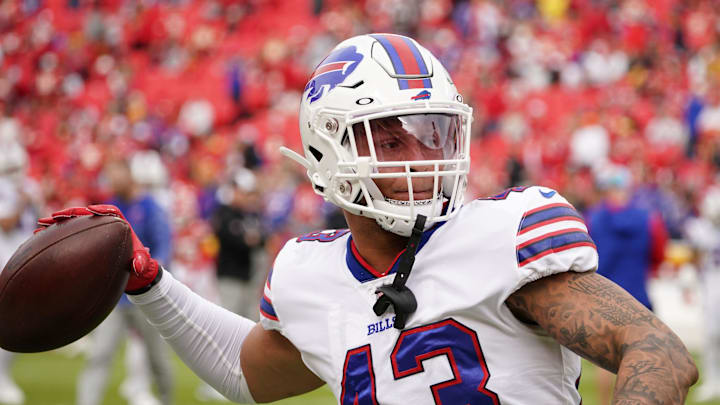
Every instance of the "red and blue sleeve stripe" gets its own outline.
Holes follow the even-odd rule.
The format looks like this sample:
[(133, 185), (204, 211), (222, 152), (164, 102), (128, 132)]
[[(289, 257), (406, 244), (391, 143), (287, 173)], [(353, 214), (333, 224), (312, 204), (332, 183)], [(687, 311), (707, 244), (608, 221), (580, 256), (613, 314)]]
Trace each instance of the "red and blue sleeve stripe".
[[(260, 313), (267, 318), (278, 322), (278, 318), (274, 308), (271, 299), (264, 292), (260, 302)], [(267, 277), (266, 287), (269, 292), (271, 289), (271, 282), (273, 270), (271, 268)]]
[(563, 203), (550, 204), (536, 208), (525, 213), (518, 230), (518, 236), (543, 226), (557, 222), (564, 221), (577, 221), (584, 224), (583, 219), (571, 205)]
[[(375, 34), (371, 36), (377, 40), (383, 47), (389, 56), (396, 74), (401, 75), (429, 75), (429, 70), (416, 44), (409, 38), (397, 35), (387, 34)], [(432, 84), (429, 78), (423, 79), (398, 79), (398, 84), (400, 89), (409, 89), (432, 88)]]
[(518, 265), (521, 267), (529, 263), (551, 254), (578, 247), (585, 246), (596, 248), (595, 244), (589, 234), (583, 230), (578, 228), (564, 229), (559, 231), (548, 233), (533, 239), (531, 239), (517, 246), (517, 257)]
[(266, 284), (267, 287), (270, 291), (271, 289), (271, 281), (272, 277), (273, 269), (270, 269), (270, 270), (267, 277)]
[(275, 321), (279, 321), (278, 320), (277, 314), (272, 304), (272, 302), (264, 293), (260, 303), (260, 313), (267, 318)]

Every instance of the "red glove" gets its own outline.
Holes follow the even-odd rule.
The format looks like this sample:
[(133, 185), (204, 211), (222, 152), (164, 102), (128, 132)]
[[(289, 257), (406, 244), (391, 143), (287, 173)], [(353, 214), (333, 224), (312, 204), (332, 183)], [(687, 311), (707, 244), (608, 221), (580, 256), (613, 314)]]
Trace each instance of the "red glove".
[[(128, 222), (131, 230), (133, 247), (133, 253), (132, 270), (125, 290), (128, 294), (144, 292), (146, 287), (150, 286), (157, 278), (159, 281), (159, 264), (150, 256), (149, 249), (144, 246)], [(90, 205), (87, 207), (76, 207), (64, 209), (54, 213), (49, 217), (42, 218), (37, 221), (40, 226), (35, 232), (39, 232), (51, 225), (70, 218), (89, 215), (107, 215), (114, 216), (121, 219), (127, 223), (127, 221), (122, 213), (116, 206), (110, 205)]]

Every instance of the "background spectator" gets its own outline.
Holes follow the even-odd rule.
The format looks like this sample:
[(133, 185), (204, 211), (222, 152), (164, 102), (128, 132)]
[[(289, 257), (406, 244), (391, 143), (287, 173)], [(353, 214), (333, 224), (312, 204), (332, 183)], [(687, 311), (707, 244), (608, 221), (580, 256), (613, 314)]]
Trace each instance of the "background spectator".
[[(648, 294), (647, 284), (650, 275), (663, 260), (667, 235), (664, 224), (657, 213), (632, 204), (632, 180), (630, 171), (626, 167), (615, 165), (598, 168), (597, 181), (604, 194), (602, 201), (596, 206), (591, 208), (587, 215), (588, 230), (598, 249), (599, 263), (598, 273), (606, 277), (622, 287), (641, 303), (652, 311), (652, 307)], [(611, 403), (613, 375), (607, 371), (597, 368), (597, 388), (600, 393), (602, 403)]]
[(700, 217), (688, 221), (686, 228), (688, 239), (699, 252), (698, 259), (698, 266), (700, 270), (703, 304), (705, 316), (704, 318), (706, 338), (702, 359), (702, 366), (705, 371), (703, 384), (697, 388), (697, 399), (701, 401), (710, 401), (720, 399), (720, 311), (717, 310), (720, 306), (720, 189), (717, 185), (708, 190), (702, 201), (700, 207)]
[(238, 168), (234, 172), (230, 183), (219, 190), (220, 202), (211, 219), (212, 226), (219, 243), (216, 267), (221, 306), (231, 311), (250, 319), (257, 320), (258, 316), (256, 307), (260, 297), (261, 287), (257, 282), (263, 278), (256, 277), (258, 260), (257, 256), (261, 253), (265, 237), (262, 218), (259, 214), (262, 207), (256, 177), (248, 168)]
[[(0, 179), (0, 272), (15, 251), (25, 240), (31, 236), (34, 229), (36, 219), (43, 209), (38, 186), (25, 175), (27, 160), (27, 156), (24, 148), (19, 142), (19, 129), (16, 122), (0, 121)], [(24, 403), (25, 395), (13, 380), (11, 369), (14, 354), (0, 349), (0, 404), (19, 405)]]
[[(172, 370), (168, 349), (162, 338), (152, 326), (148, 324), (140, 311), (123, 296), (119, 304), (95, 330), (92, 335), (92, 343), (88, 354), (86, 367), (79, 377), (77, 389), (77, 405), (97, 405), (102, 401), (115, 355), (128, 331), (137, 333), (146, 348), (138, 353), (132, 350), (127, 350), (130, 357), (128, 375), (146, 376), (148, 364), (157, 385), (161, 403), (165, 405), (172, 405)], [(165, 213), (149, 194), (145, 193), (137, 183), (129, 162), (122, 159), (107, 163), (104, 171), (113, 198), (108, 202), (119, 208), (133, 227), (138, 237), (153, 253), (161, 264), (169, 263), (171, 255), (171, 233), (168, 219)], [(131, 404), (148, 404), (157, 403), (149, 386), (132, 379), (125, 387), (125, 396)], [(140, 357), (144, 352), (145, 358)]]

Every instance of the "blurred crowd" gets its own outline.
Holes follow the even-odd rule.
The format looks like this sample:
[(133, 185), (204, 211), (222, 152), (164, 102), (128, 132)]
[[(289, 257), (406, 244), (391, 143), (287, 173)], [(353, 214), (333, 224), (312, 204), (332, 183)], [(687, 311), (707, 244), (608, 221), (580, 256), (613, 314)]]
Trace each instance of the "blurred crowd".
[[(597, 202), (598, 168), (609, 162), (630, 167), (637, 190), (660, 210), (672, 237), (680, 237), (683, 220), (692, 213), (699, 197), (713, 181), (720, 156), (716, 148), (720, 126), (720, 64), (717, 2), (709, 0), (527, 0), (495, 1), (491, 0), (343, 1), (339, 0), (157, 1), (17, 0), (0, 2), (0, 144), (20, 143), (28, 152), (28, 175), (39, 183), (46, 210), (107, 200), (109, 191), (101, 173), (105, 163), (118, 158), (134, 158), (137, 179), (163, 194), (162, 201), (173, 214), (173, 231), (188, 248), (176, 250), (183, 260), (211, 259), (215, 253), (207, 221), (240, 168), (251, 169), (256, 176), (268, 234), (285, 236), (323, 227), (334, 215), (302, 180), (303, 172), (278, 158), (279, 144), (300, 150), (297, 111), (304, 84), (321, 57), (341, 39), (364, 32), (393, 32), (414, 36), (446, 64), (466, 100), (474, 107), (473, 162), (469, 198), (492, 194), (510, 185), (539, 184), (556, 188), (582, 210)], [(0, 146), (1, 165), (13, 164), (12, 148)]]
[(109, 201), (113, 193), (105, 168), (113, 162), (126, 161), (132, 176), (168, 213), (174, 244), (172, 267), (191, 281), (193, 273), (234, 261), (222, 255), (222, 245), (241, 233), (253, 266), (265, 272), (267, 261), (289, 237), (308, 231), (344, 226), (342, 216), (313, 192), (301, 168), (280, 158), (279, 145), (302, 150), (296, 114), (306, 81), (322, 57), (342, 39), (366, 32), (391, 32), (412, 36), (438, 56), (450, 72), (466, 102), (473, 106), (472, 165), (467, 199), (495, 194), (507, 187), (533, 183), (555, 188), (583, 212), (603, 201), (604, 186), (619, 166), (627, 171), (634, 203), (657, 214), (671, 239), (682, 239), (687, 219), (697, 215), (702, 198), (715, 183), (720, 150), (720, 0), (210, 0), (4, 0), (0, 2), (0, 177), (12, 173), (22, 185), (20, 196), (41, 216), (63, 207)]

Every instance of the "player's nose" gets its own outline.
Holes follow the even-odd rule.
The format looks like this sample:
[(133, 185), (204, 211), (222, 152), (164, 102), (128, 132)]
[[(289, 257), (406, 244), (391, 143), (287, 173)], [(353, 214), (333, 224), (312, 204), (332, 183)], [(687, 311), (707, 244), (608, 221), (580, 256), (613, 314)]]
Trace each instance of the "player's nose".
[[(408, 153), (407, 160), (410, 161), (423, 161), (434, 160), (438, 159), (436, 152), (422, 145), (415, 145), (406, 152)], [(411, 172), (428, 171), (434, 170), (434, 164), (427, 164), (419, 165), (415, 164), (410, 167)]]
[[(435, 170), (435, 165), (431, 164), (415, 164), (410, 166), (410, 172), (426, 172)], [(416, 161), (420, 161), (435, 160), (436, 158), (429, 154), (423, 153), (419, 153), (410, 160)]]

